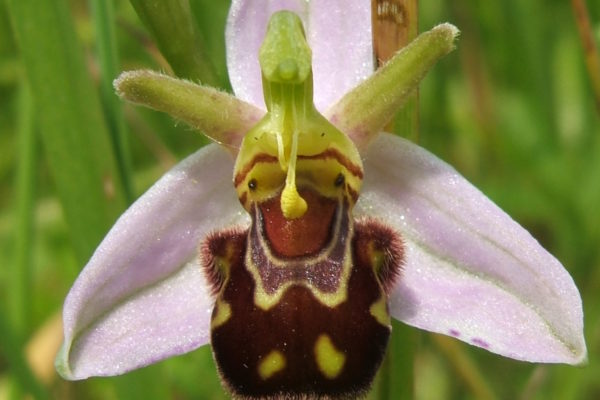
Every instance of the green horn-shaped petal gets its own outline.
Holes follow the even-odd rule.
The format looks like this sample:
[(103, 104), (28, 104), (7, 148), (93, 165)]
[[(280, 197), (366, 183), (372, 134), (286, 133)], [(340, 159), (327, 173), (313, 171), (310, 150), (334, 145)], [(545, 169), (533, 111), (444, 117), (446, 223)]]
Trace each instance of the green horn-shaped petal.
[(359, 149), (364, 149), (365, 145), (388, 123), (392, 116), (396, 113), (432, 66), (441, 58), (454, 49), (454, 41), (459, 32), (457, 28), (450, 24), (446, 23), (437, 26), (431, 30), (422, 34), (398, 53), (387, 63), (372, 76), (347, 94), (325, 114), (327, 118), (342, 131), (350, 136)]
[(149, 107), (156, 110), (165, 112), (197, 129), (216, 142), (227, 146), (237, 152), (245, 133), (260, 120), (264, 112), (252, 105), (224, 92), (208, 87), (195, 84), (191, 82), (173, 78), (159, 73), (147, 70), (123, 72), (115, 81), (114, 85), (119, 96), (131, 102)]

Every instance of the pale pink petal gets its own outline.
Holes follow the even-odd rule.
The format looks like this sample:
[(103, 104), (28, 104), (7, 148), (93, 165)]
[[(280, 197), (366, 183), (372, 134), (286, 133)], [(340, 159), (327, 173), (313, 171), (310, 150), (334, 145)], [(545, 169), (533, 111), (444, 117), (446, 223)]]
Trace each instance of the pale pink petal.
[(153, 285), (145, 288), (118, 304), (104, 316), (93, 322), (89, 328), (80, 333), (72, 343), (70, 348), (64, 346), (57, 360), (57, 368), (63, 377), (73, 380), (96, 376), (108, 376), (121, 374), (129, 371), (172, 356), (188, 352), (209, 342), (209, 324), (213, 303), (204, 275), (199, 264), (195, 261)]
[[(166, 174), (122, 215), (100, 245), (76, 281), (66, 299), (63, 312), (65, 340), (63, 351), (57, 362), (57, 367), (66, 378), (81, 379), (93, 374), (107, 375), (118, 374), (159, 359), (190, 350), (207, 342), (211, 302), (206, 285), (197, 267), (183, 267), (197, 257), (199, 242), (208, 232), (239, 223), (248, 224), (248, 217), (239, 204), (232, 183), (233, 158), (219, 145), (209, 145), (187, 158)], [(101, 362), (96, 358), (102, 353)]]
[(318, 109), (323, 112), (360, 82), (372, 74), (374, 67), (371, 26), (371, 6), (369, 0), (348, 0), (342, 5), (338, 2), (326, 0), (233, 0), (226, 27), (227, 58), (230, 81), (237, 97), (265, 109), (263, 98), (261, 73), (258, 58), (258, 52), (264, 38), (267, 24), (272, 13), (283, 9), (295, 12), (303, 20), (308, 42), (313, 54), (314, 100)]
[(423, 149), (403, 139), (383, 133), (373, 142), (364, 155), (365, 179), (361, 197), (357, 205), (357, 213), (375, 216), (396, 229), (403, 236), (407, 247), (405, 267), (395, 291), (391, 295), (391, 311), (393, 316), (411, 325), (424, 329), (454, 336), (466, 342), (512, 358), (529, 361), (577, 364), (585, 361), (587, 354), (583, 333), (583, 319), (581, 299), (573, 280), (558, 260), (541, 247), (533, 237), (448, 165)]
[(265, 110), (262, 87), (262, 79), (258, 56), (260, 47), (265, 36), (267, 24), (271, 15), (276, 11), (285, 10), (293, 11), (305, 21), (307, 12), (307, 2), (303, 0), (233, 0), (230, 9), (225, 33), (226, 37), (227, 62), (230, 81), (236, 96), (241, 99)]
[(373, 73), (374, 69), (371, 23), (371, 2), (367, 0), (348, 0), (341, 2), (326, 0), (311, 0), (309, 4), (307, 38), (313, 54), (314, 98), (317, 109), (324, 112), (344, 95)]

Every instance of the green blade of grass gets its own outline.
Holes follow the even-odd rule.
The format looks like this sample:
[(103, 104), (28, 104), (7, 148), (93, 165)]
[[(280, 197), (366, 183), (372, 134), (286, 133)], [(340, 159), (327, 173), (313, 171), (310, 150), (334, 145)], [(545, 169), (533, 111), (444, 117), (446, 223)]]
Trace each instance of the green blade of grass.
[(100, 85), (102, 102), (106, 113), (113, 146), (120, 174), (123, 179), (123, 185), (127, 202), (131, 203), (134, 199), (131, 160), (127, 130), (123, 114), (122, 103), (115, 93), (112, 83), (119, 73), (119, 66), (115, 29), (114, 6), (112, 0), (91, 0), (93, 21), (96, 31), (96, 39), (101, 77)]
[(232, 91), (227, 72), (225, 35), (224, 34), (227, 16), (230, 6), (230, 0), (224, 0), (217, 1), (211, 0), (189, 0), (191, 10), (206, 47), (206, 53), (214, 66), (217, 75), (221, 83), (220, 88), (224, 89), (230, 92)]
[(40, 400), (44, 400), (49, 398), (45, 388), (37, 380), (29, 368), (25, 360), (22, 350), (22, 344), (18, 336), (11, 326), (2, 314), (0, 314), (0, 336), (3, 338), (0, 341), (0, 354), (6, 357), (11, 369), (14, 374), (19, 386), (19, 390), (31, 394), (34, 399)]
[(18, 129), (18, 152), (16, 186), (16, 214), (17, 220), (15, 232), (14, 263), (10, 269), (9, 301), (8, 300), (10, 318), (13, 328), (19, 336), (27, 335), (30, 327), (31, 306), (30, 302), (31, 288), (31, 255), (33, 228), (33, 212), (35, 185), (36, 155), (36, 145), (34, 125), (34, 116), (32, 95), (29, 86), (25, 82), (20, 86), (19, 100)]
[(462, 348), (460, 342), (453, 338), (439, 334), (432, 334), (431, 337), (439, 350), (445, 354), (455, 371), (455, 373), (464, 383), (475, 398), (483, 400), (496, 400), (497, 397), (476, 362)]
[(65, 1), (7, 0), (8, 7), (25, 68), (31, 87), (47, 160), (57, 187), (77, 257), (82, 264), (87, 260), (96, 246), (125, 205), (121, 180), (118, 174), (99, 100), (85, 66), (83, 55), (75, 34), (73, 23)]
[(160, 1), (138, 0), (130, 0), (139, 17), (155, 39), (160, 50), (171, 66), (177, 76), (213, 86), (218, 86), (218, 80), (211, 61), (206, 55), (203, 40), (193, 18), (188, 0)]

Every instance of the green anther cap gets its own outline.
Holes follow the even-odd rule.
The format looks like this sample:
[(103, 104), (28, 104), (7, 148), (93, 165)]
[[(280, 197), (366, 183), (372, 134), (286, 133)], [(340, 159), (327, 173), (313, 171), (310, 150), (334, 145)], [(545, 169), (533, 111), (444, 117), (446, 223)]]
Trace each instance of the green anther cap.
[(288, 11), (281, 11), (272, 15), (267, 28), (267, 32), (259, 53), (259, 59), (264, 79), (272, 83), (282, 83), (299, 84), (305, 82), (311, 71), (311, 51), (307, 43), (301, 20), (298, 16)]

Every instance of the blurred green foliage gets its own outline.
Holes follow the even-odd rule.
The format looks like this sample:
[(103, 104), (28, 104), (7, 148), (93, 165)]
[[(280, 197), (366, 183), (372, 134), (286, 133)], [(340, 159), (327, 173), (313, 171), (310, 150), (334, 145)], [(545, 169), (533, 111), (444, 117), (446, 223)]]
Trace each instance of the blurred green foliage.
[[(61, 333), (55, 322), (65, 296), (93, 248), (126, 205), (128, 181), (135, 198), (177, 161), (207, 142), (201, 135), (163, 115), (109, 100), (105, 89), (117, 71), (140, 68), (170, 70), (152, 36), (151, 22), (142, 23), (129, 1), (115, 0), (108, 12), (92, 1), (77, 0), (44, 2), (7, 0), (0, 5), (0, 398), (21, 398), (28, 393), (37, 398), (78, 399), (224, 399), (208, 347), (120, 377), (91, 379), (81, 382), (64, 382), (52, 372), (53, 350)], [(506, 359), (457, 342), (448, 342), (426, 333), (409, 336), (415, 344), (414, 360), (395, 360), (415, 368), (415, 397), (419, 399), (481, 398), (516, 399), (600, 399), (600, 178), (600, 123), (584, 62), (583, 49), (569, 2), (543, 0), (487, 2), (459, 0), (420, 2), (420, 27), (425, 30), (442, 21), (452, 21), (462, 32), (457, 51), (438, 64), (422, 84), (420, 94), (420, 144), (447, 160), (525, 227), (567, 267), (583, 295), (589, 364), (582, 368), (524, 363)], [(228, 89), (222, 36), (228, 1), (189, 0), (189, 11), (197, 53), (207, 71), (189, 74)], [(597, 42), (600, 37), (600, 3), (587, 2)], [(39, 358), (28, 369), (24, 350), (26, 344)], [(75, 175), (64, 172), (76, 165)], [(28, 16), (38, 15), (38, 24)]]

